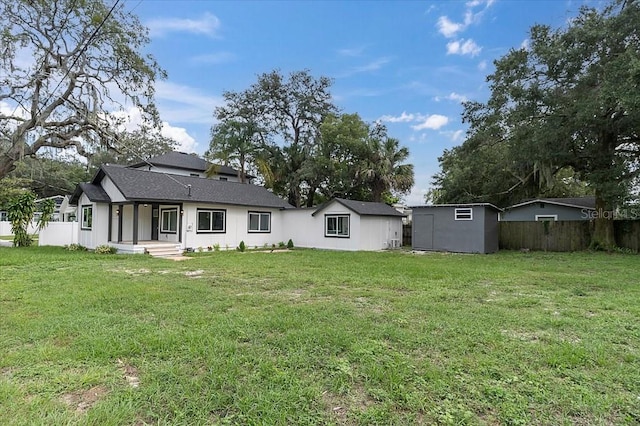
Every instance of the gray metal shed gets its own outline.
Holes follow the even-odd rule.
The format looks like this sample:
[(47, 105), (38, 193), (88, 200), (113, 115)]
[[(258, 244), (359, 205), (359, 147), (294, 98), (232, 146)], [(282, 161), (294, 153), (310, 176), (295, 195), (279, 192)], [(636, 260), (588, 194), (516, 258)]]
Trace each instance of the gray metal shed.
[(450, 204), (430, 205), (413, 207), (412, 238), (412, 249), (417, 250), (425, 250), (459, 252), (466, 253), (492, 253), (498, 251), (499, 236), (498, 227), (498, 215), (501, 210), (492, 204), (486, 203), (477, 203), (473, 204)]

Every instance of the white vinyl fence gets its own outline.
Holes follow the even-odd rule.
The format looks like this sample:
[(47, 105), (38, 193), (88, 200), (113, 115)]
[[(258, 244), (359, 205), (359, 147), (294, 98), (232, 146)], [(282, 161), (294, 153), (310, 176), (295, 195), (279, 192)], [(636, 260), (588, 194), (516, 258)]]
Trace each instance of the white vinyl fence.
[[(11, 226), (11, 222), (7, 221), (0, 221), (0, 236), (8, 236), (13, 235), (12, 229)], [(29, 234), (33, 234), (36, 230), (35, 223), (33, 222), (29, 224), (28, 231)]]
[(39, 240), (38, 245), (43, 246), (63, 246), (76, 243), (78, 242), (78, 222), (50, 222), (45, 229), (41, 230), (39, 234)]

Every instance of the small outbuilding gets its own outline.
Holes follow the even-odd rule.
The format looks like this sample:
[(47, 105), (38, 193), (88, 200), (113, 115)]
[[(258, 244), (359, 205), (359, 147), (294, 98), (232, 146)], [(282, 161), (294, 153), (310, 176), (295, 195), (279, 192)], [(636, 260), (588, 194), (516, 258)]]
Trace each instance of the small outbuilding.
[(498, 251), (499, 243), (498, 216), (501, 209), (489, 203), (476, 203), (472, 204), (449, 204), (429, 205), (412, 207), (413, 212), (412, 233), (412, 249), (417, 250), (447, 251), (465, 253), (492, 253)]
[(501, 221), (582, 221), (592, 219), (595, 208), (595, 197), (591, 196), (589, 197), (557, 198), (541, 198), (525, 201), (505, 208), (501, 215)]

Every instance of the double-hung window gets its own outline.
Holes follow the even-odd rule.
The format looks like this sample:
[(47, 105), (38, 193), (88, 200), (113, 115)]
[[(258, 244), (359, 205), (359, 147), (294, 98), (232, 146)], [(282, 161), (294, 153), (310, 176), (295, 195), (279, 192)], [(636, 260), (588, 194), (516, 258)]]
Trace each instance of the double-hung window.
[(325, 237), (339, 237), (348, 238), (350, 235), (350, 215), (325, 215)]
[(270, 226), (271, 212), (248, 212), (248, 228), (249, 232), (262, 232), (266, 233), (270, 232)]
[(197, 233), (223, 233), (226, 231), (225, 214), (225, 210), (197, 209)]
[(455, 211), (455, 219), (456, 221), (463, 220), (473, 220), (473, 212), (472, 208), (456, 208)]
[(86, 230), (91, 230), (92, 228), (92, 206), (90, 205), (83, 205), (82, 208), (82, 216), (81, 229)]
[(170, 209), (165, 209), (161, 210), (161, 224), (160, 233), (177, 233), (177, 229), (178, 213), (177, 208)]

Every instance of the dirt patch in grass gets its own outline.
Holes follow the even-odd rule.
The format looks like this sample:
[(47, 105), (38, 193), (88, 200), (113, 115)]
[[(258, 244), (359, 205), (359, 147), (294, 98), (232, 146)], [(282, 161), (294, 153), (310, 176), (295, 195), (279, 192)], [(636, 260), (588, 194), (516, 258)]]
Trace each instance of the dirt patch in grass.
[(351, 425), (358, 424), (355, 417), (348, 414), (353, 413), (359, 413), (376, 404), (375, 400), (370, 396), (362, 385), (356, 383), (350, 389), (348, 393), (343, 395), (339, 395), (328, 391), (322, 392), (322, 401), (332, 420), (338, 424), (343, 425)]
[(138, 372), (137, 368), (129, 364), (122, 361), (122, 360), (118, 359), (117, 362), (122, 372), (123, 376), (127, 382), (130, 387), (134, 388), (138, 388), (140, 385), (140, 381)]
[(63, 394), (61, 397), (62, 402), (79, 413), (85, 413), (108, 393), (107, 387), (100, 386), (95, 386), (87, 390)]

